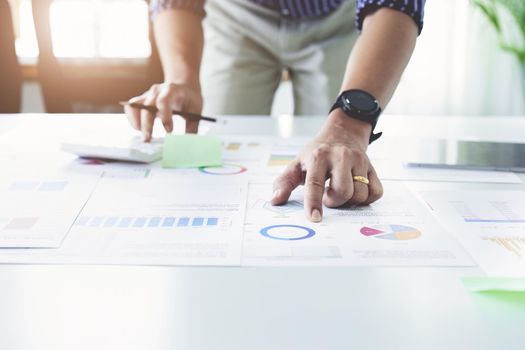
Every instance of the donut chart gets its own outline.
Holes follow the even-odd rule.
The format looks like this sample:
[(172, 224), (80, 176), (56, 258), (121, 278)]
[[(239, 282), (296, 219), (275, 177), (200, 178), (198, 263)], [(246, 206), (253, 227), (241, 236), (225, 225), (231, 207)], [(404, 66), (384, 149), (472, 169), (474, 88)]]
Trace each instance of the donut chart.
[(200, 167), (198, 168), (200, 172), (210, 175), (235, 175), (243, 173), (247, 171), (247, 168), (244, 167), (239, 165), (229, 164), (224, 164), (223, 166), (215, 167)]
[(421, 231), (416, 228), (404, 225), (375, 225), (371, 226), (365, 226), (360, 229), (360, 233), (365, 236), (388, 240), (402, 240), (400, 241), (416, 239), (422, 236)]
[(304, 226), (296, 225), (273, 225), (265, 227), (260, 230), (260, 234), (264, 237), (277, 240), (290, 241), (302, 240), (310, 238), (315, 235), (315, 231), (312, 229)]

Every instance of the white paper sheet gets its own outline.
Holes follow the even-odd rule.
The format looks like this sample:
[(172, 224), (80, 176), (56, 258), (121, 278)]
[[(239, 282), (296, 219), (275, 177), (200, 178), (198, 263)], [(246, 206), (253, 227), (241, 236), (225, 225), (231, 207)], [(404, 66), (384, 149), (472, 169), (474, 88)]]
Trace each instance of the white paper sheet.
[(102, 179), (60, 249), (52, 250), (12, 250), (0, 252), (0, 261), (19, 263), (136, 264), (155, 265), (207, 265), (238, 266), (240, 262), (243, 223), (247, 186), (246, 181), (212, 180), (197, 183), (180, 176), (172, 176), (171, 180), (137, 179), (133, 180), (111, 179)]
[(0, 179), (0, 247), (5, 248), (21, 247), (28, 248), (59, 247), (64, 238), (86, 202), (98, 181), (98, 177), (72, 177), (63, 176), (50, 178), (26, 177), (9, 177)]
[(480, 191), (458, 191), (422, 192), (423, 196), (432, 208), (437, 216), (458, 239), (469, 253), (486, 273), (495, 277), (525, 277), (525, 191), (514, 191), (482, 190)]
[[(300, 265), (439, 266), (466, 266), (471, 263), (463, 251), (429, 212), (401, 183), (385, 181), (386, 191), (383, 199), (369, 207), (337, 210), (325, 209), (325, 218), (321, 224), (312, 224), (305, 219), (302, 210), (302, 191), (298, 189), (288, 205), (273, 208), (267, 201), (271, 195), (270, 184), (307, 141), (303, 137), (283, 140), (266, 137), (223, 136), (224, 166), (216, 168), (184, 169), (161, 169), (158, 164), (144, 165), (75, 160), (65, 155), (49, 166), (66, 177), (86, 177), (95, 182), (102, 178), (102, 182), (60, 249), (0, 249), (0, 262), (43, 263), (83, 263), (133, 264), (190, 265), (240, 265), (241, 245), (244, 244), (242, 264), (251, 266)], [(448, 174), (436, 176), (441, 170), (425, 170), (429, 172), (419, 180), (493, 182), (486, 179), (494, 175), (505, 180), (496, 182), (513, 182), (512, 176), (507, 177), (502, 173), (457, 175), (462, 171), (445, 170)], [(175, 228), (180, 217), (189, 217), (187, 225), (177, 226), (183, 235), (165, 235), (172, 223)], [(252, 182), (246, 223), (243, 229), (245, 204), (248, 179)], [(0, 229), (10, 224), (10, 220), (21, 212), (13, 212), (9, 215), (0, 215)], [(197, 226), (204, 235), (193, 235), (192, 223), (195, 218), (204, 220)], [(406, 179), (406, 173), (395, 173), (399, 168), (392, 168), (393, 178)], [(14, 222), (19, 227), (32, 225), (30, 220)], [(29, 171), (28, 161), (24, 160), (24, 174)], [(209, 219), (217, 218), (217, 224), (207, 225)], [(218, 222), (231, 222), (228, 230)], [(226, 209), (221, 205), (226, 203), (236, 209)], [(81, 203), (82, 195), (71, 195)], [(142, 227), (129, 227), (138, 221)], [(25, 196), (17, 202), (28, 201)], [(55, 243), (40, 246), (59, 246)], [(31, 218), (31, 213), (21, 217)], [(177, 210), (165, 209), (174, 206)], [(39, 234), (47, 231), (38, 229)]]
[(271, 195), (271, 186), (259, 183), (250, 185), (243, 246), (243, 266), (311, 266), (330, 265), (353, 266), (467, 266), (472, 265), (471, 261), (454, 239), (447, 235), (444, 230), (423, 205), (400, 183), (386, 183), (385, 198), (369, 206), (344, 209), (324, 209), (324, 217), (322, 223), (312, 223), (305, 219), (301, 190), (297, 191), (285, 206), (272, 206), (268, 201)]

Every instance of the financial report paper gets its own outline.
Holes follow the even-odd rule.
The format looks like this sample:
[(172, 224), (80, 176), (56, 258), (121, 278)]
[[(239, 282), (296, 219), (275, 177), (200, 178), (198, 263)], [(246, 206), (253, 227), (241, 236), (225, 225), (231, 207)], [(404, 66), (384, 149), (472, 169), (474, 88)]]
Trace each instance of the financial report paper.
[[(38, 190), (43, 182), (53, 183), (41, 187), (56, 196), (76, 189), (73, 179), (62, 189), (61, 177), (86, 177), (98, 185), (94, 191), (87, 186), (72, 196), (78, 199), (78, 210), (60, 223), (67, 228), (57, 240), (63, 242), (59, 249), (0, 249), (0, 262), (88, 264), (199, 265), (234, 266), (316, 266), (329, 265), (352, 266), (468, 266), (473, 263), (458, 244), (459, 237), (450, 231), (447, 220), (439, 220), (431, 214), (430, 210), (399, 181), (385, 181), (385, 197), (370, 206), (334, 209), (325, 208), (323, 223), (312, 224), (304, 217), (301, 187), (296, 191), (285, 206), (270, 206), (271, 182), (296, 155), (307, 140), (303, 138), (280, 139), (272, 137), (230, 136), (222, 135), (223, 166), (191, 169), (162, 169), (159, 164), (143, 165), (71, 158), (68, 154), (57, 158), (56, 164), (62, 175), (31, 181), (20, 177), (4, 184), (3, 191), (19, 191), (19, 203), (27, 203), (41, 195)], [(423, 180), (486, 181), (483, 176), (447, 171), (446, 175), (424, 174)], [(25, 220), (11, 221), (18, 212), (10, 215), (8, 207), (0, 219), (0, 227), (18, 227), (18, 233), (23, 233), (22, 228), (36, 227), (35, 221)], [(496, 240), (493, 245), (515, 246), (520, 244), (513, 237), (509, 240)], [(28, 159), (17, 157), (19, 164), (29, 164)], [(406, 174), (396, 173), (392, 178), (402, 180)], [(28, 212), (21, 218), (29, 218), (37, 216)], [(409, 176), (415, 180), (421, 173)], [(25, 192), (32, 186), (34, 192)], [(65, 210), (75, 209), (74, 204)], [(22, 182), (34, 182), (31, 186)], [(34, 230), (40, 234), (46, 230)]]
[(450, 227), (450, 231), (462, 244), (467, 251), (487, 274), (492, 276), (525, 277), (525, 191), (491, 190), (471, 191), (458, 191), (422, 192), (424, 198), (433, 210), (436, 216)]
[(273, 206), (268, 202), (271, 186), (266, 183), (250, 183), (244, 235), (242, 264), (246, 266), (311, 266), (328, 265), (351, 266), (471, 266), (472, 262), (459, 245), (446, 231), (417, 198), (402, 183), (386, 182), (385, 197), (371, 205), (334, 209), (324, 208), (324, 214), (322, 223), (312, 223), (305, 219), (301, 189), (297, 190), (286, 204), (281, 206)]
[(0, 248), (54, 248), (59, 247), (88, 199), (98, 181), (98, 177), (72, 176), (61, 175), (46, 177), (12, 176), (0, 178)]
[(214, 178), (213, 185), (202, 183), (198, 184), (175, 176), (170, 180), (133, 179), (129, 180), (102, 178), (86, 206), (75, 222), (67, 238), (59, 249), (47, 250), (12, 250), (0, 252), (0, 261), (27, 263), (121, 264), (168, 265), (206, 265), (239, 266), (247, 185), (241, 181), (221, 181)]

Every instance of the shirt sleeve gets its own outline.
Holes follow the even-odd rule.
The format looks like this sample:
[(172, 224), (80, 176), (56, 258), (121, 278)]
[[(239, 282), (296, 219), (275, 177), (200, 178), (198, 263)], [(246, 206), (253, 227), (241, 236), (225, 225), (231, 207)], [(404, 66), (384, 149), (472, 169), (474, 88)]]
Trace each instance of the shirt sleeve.
[(362, 29), (363, 22), (366, 16), (383, 7), (394, 9), (404, 13), (411, 17), (415, 22), (419, 30), (419, 35), (421, 32), (423, 27), (424, 9), (426, 0), (358, 0), (356, 3), (356, 25), (359, 31)]
[(204, 18), (205, 14), (204, 5), (206, 0), (151, 0), (150, 2), (149, 9), (151, 18), (154, 19), (157, 15), (166, 10), (174, 9), (178, 9), (188, 11), (196, 14)]

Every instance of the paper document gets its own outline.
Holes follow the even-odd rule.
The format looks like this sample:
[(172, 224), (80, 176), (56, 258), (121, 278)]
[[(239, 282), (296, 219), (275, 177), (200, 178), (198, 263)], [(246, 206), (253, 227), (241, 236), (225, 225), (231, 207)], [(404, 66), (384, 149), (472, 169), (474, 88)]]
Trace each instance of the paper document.
[(525, 191), (476, 190), (478, 191), (456, 191), (422, 192), (423, 196), (432, 208), (437, 216), (449, 229), (485, 272), (490, 276), (525, 277)]
[(198, 184), (180, 176), (172, 176), (170, 180), (155, 180), (147, 179), (126, 181), (121, 179), (102, 179), (81, 214), (75, 222), (70, 233), (60, 249), (31, 251), (13, 250), (0, 252), (0, 262), (36, 263), (123, 264), (165, 265), (206, 265), (239, 266), (240, 262), (243, 224), (247, 185), (243, 182), (222, 181), (215, 178), (212, 182), (202, 181)]
[(262, 160), (268, 153), (271, 146), (275, 139), (268, 137), (244, 137), (225, 135), (221, 135), (220, 137), (222, 141), (222, 157), (224, 162), (241, 162), (245, 161), (250, 162), (257, 162)]
[(4, 178), (0, 180), (0, 247), (22, 247), (26, 248), (35, 247), (58, 247), (61, 243), (89, 197), (98, 179), (87, 177), (34, 178), (23, 177), (25, 178)]
[(271, 184), (250, 184), (248, 205), (246, 217), (243, 250), (243, 266), (306, 266), (329, 265), (360, 266), (469, 266), (473, 264), (454, 239), (446, 234), (444, 229), (417, 198), (401, 183), (386, 183), (385, 197), (369, 206), (340, 209), (325, 209), (322, 223), (312, 223), (305, 218), (301, 188), (295, 192), (286, 205), (272, 206), (268, 201), (271, 195)]

